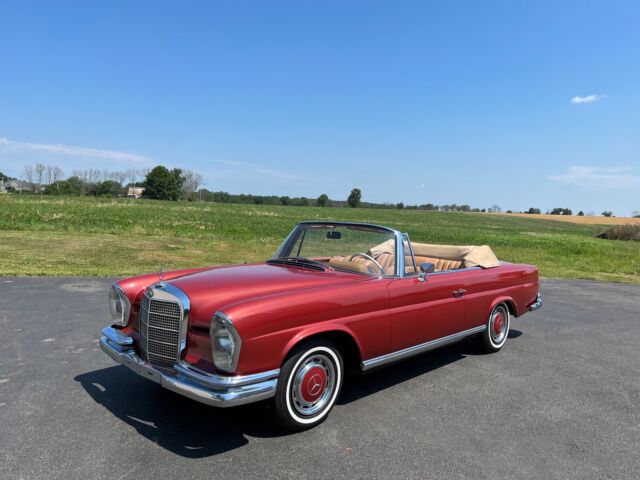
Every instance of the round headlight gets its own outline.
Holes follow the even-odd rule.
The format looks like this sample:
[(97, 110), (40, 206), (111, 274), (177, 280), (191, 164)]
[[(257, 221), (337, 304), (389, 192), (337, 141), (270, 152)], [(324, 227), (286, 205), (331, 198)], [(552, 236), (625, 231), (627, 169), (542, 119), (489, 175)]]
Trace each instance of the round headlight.
[(241, 340), (230, 319), (220, 312), (217, 312), (214, 316), (211, 322), (210, 331), (210, 335), (212, 350), (212, 358), (216, 368), (222, 370), (229, 372), (233, 372), (236, 368), (240, 350)]
[(128, 298), (120, 286), (116, 284), (113, 284), (109, 292), (108, 301), (113, 323), (121, 326), (125, 326), (128, 320), (130, 309), (130, 303)]

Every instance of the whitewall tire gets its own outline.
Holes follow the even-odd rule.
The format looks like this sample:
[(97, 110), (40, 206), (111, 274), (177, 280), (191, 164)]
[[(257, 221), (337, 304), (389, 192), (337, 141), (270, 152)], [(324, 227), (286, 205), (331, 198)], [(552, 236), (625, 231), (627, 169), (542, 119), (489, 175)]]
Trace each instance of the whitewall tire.
[(483, 348), (488, 352), (496, 352), (500, 350), (507, 340), (510, 327), (510, 313), (508, 307), (503, 302), (494, 307), (488, 319), (486, 327), (482, 337)]
[(343, 360), (337, 348), (331, 343), (324, 341), (314, 341), (299, 346), (292, 352), (284, 363), (280, 371), (274, 403), (279, 422), (284, 427), (293, 431), (299, 431), (309, 429), (324, 421), (333, 407), (340, 392), (344, 376)]

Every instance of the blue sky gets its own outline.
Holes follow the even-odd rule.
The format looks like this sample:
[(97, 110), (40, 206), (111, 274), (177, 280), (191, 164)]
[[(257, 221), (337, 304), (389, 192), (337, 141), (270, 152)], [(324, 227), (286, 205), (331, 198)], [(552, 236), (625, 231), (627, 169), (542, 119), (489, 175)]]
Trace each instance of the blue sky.
[(19, 176), (25, 163), (41, 162), (59, 165), (68, 173), (77, 168), (145, 168), (159, 163), (201, 171), (208, 189), (238, 193), (346, 197), (351, 187), (361, 187), (364, 200), (413, 203), (467, 203), (481, 208), (497, 204), (507, 209), (568, 207), (598, 213), (607, 208), (622, 216), (640, 209), (640, 5), (635, 1), (438, 2), (416, 1), (235, 1), (207, 2), (117, 1), (91, 2), (4, 2), (0, 17), (0, 171)]

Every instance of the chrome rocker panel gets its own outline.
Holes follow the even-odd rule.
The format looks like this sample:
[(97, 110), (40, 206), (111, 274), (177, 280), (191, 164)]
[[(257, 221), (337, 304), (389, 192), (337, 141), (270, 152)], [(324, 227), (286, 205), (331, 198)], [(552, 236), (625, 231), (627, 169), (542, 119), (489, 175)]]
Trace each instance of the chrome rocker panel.
[(102, 330), (103, 335), (100, 340), (100, 348), (116, 362), (126, 366), (139, 375), (155, 382), (167, 389), (210, 406), (223, 407), (235, 406), (255, 402), (273, 397), (275, 394), (279, 369), (243, 376), (225, 376), (209, 374), (183, 362), (175, 365), (173, 374), (164, 372), (154, 368), (138, 356), (132, 348), (133, 339), (112, 327), (107, 327)]
[(456, 342), (468, 336), (482, 332), (486, 329), (486, 325), (482, 325), (447, 336), (430, 341), (377, 357), (363, 361), (361, 365), (362, 371), (365, 372), (416, 355)]

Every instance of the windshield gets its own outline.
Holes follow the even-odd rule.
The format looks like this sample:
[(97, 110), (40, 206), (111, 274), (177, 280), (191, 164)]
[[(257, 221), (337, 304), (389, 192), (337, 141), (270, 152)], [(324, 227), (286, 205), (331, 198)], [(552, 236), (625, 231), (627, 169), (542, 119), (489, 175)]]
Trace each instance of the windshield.
[(365, 225), (343, 224), (299, 224), (280, 247), (270, 262), (285, 261), (296, 262), (307, 261), (327, 267), (372, 275), (382, 275), (387, 276), (396, 274), (396, 240), (394, 232), (383, 228)]

